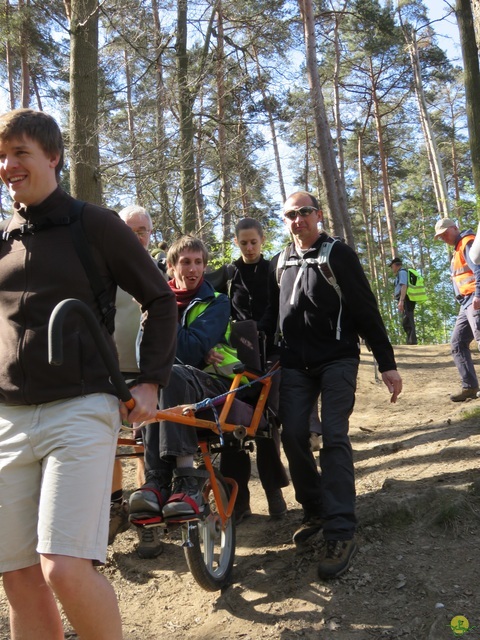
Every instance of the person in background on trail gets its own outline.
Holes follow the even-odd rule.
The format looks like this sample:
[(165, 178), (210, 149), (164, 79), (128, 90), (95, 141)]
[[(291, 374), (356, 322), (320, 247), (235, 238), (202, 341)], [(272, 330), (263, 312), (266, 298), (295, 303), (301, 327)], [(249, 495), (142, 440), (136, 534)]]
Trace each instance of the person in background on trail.
[[(137, 363), (136, 342), (141, 322), (141, 309), (138, 303), (129, 293), (118, 287), (116, 297), (116, 317), (114, 338), (118, 355), (120, 370), (127, 381), (135, 380), (139, 373), (139, 368)], [(122, 464), (121, 460), (116, 459), (114, 465), (111, 500), (108, 545), (113, 544), (116, 536), (130, 528), (128, 504), (124, 498)], [(130, 205), (120, 211), (119, 216), (135, 234), (141, 244), (147, 252), (153, 227), (152, 220), (149, 214), (143, 207), (136, 205)], [(137, 486), (141, 486), (144, 482), (144, 463), (143, 458), (137, 458)]]
[[(211, 284), (203, 278), (208, 259), (207, 249), (201, 240), (192, 236), (184, 236), (172, 244), (167, 255), (168, 272), (171, 277), (169, 284), (177, 302), (177, 339), (176, 362), (172, 370), (169, 383), (160, 393), (159, 406), (160, 410), (183, 404), (191, 404), (223, 394), (229, 389), (233, 376), (232, 367), (239, 362), (234, 351), (228, 345), (230, 302), (226, 295), (216, 293)], [(158, 525), (163, 521), (177, 522), (200, 515), (205, 507), (201, 493), (209, 472), (194, 467), (194, 456), (198, 448), (197, 431), (190, 426), (162, 420), (160, 426), (148, 424), (145, 429), (145, 484), (130, 496), (130, 521), (139, 527), (155, 518)], [(137, 551), (141, 558), (155, 557), (162, 552), (162, 545), (158, 538), (158, 527), (151, 527), (155, 537), (149, 540), (143, 537)]]
[[(167, 384), (174, 357), (176, 312), (174, 295), (147, 253), (115, 212), (86, 202), (83, 207), (58, 185), (65, 152), (61, 132), (55, 120), (45, 113), (21, 108), (0, 116), (0, 176), (14, 201), (12, 217), (7, 221), (0, 243), (0, 548), (0, 571), (10, 610), (11, 637), (15, 639), (64, 640), (64, 630), (57, 600), (76, 633), (83, 640), (122, 640), (121, 620), (115, 593), (105, 576), (93, 566), (105, 563), (113, 465), (121, 419), (139, 423), (154, 417), (157, 409), (158, 387)], [(117, 351), (73, 237), (80, 219), (85, 235), (85, 242), (109, 299), (114, 302), (117, 284), (140, 303), (145, 314), (137, 384), (131, 391), (136, 406), (130, 411), (119, 401), (109, 373), (83, 317), (74, 312), (67, 316), (63, 324), (64, 363), (53, 367), (48, 362), (48, 321), (55, 306), (68, 297), (82, 301), (99, 321), (99, 328), (113, 356)]]
[[(234, 260), (229, 288), (232, 317), (234, 321), (252, 320), (259, 321), (264, 314), (266, 306), (269, 263), (261, 254), (264, 237), (262, 225), (256, 220), (251, 218), (244, 218), (238, 222), (235, 228), (235, 244), (240, 248), (241, 258)], [(289, 480), (280, 455), (280, 437), (278, 429), (273, 429), (272, 438), (256, 438), (257, 466), (260, 480), (267, 499), (269, 514), (272, 518), (281, 518), (287, 513), (287, 507), (281, 488), (288, 486)], [(250, 455), (246, 450), (239, 451), (226, 449), (221, 456), (220, 469), (223, 475), (235, 479), (238, 485), (238, 493), (235, 505), (235, 516), (237, 525), (246, 517), (251, 516), (249, 482), (251, 471)]]
[[(284, 205), (283, 218), (293, 241), (286, 250), (285, 261), (279, 263), (282, 253), (272, 259), (269, 280), (269, 307), (265, 317), (266, 329), (273, 333), (278, 323), (281, 339), (280, 419), (282, 424), (282, 442), (288, 461), (297, 501), (302, 505), (304, 514), (302, 525), (293, 535), (295, 545), (302, 546), (323, 528), (324, 544), (321, 550), (317, 573), (321, 579), (335, 578), (345, 572), (358, 549), (354, 538), (356, 529), (354, 468), (351, 444), (348, 434), (349, 418), (354, 406), (356, 383), (360, 354), (359, 335), (367, 340), (376, 359), (384, 382), (391, 394), (391, 402), (395, 402), (402, 389), (402, 380), (397, 370), (393, 351), (373, 293), (356, 254), (347, 244), (336, 241), (317, 227), (324, 220), (317, 201), (309, 192), (299, 191), (289, 196)], [(312, 406), (319, 394), (321, 402), (322, 446), (320, 453), (320, 475), (309, 445), (309, 418)], [(323, 243), (332, 243), (329, 264), (340, 290), (334, 287), (317, 261)]]
[(166, 241), (162, 241), (158, 243), (156, 248), (151, 251), (151, 254), (157, 262), (159, 267), (164, 274), (166, 274), (166, 253), (168, 249), (168, 245)]
[(410, 299), (407, 293), (408, 279), (408, 273), (406, 269), (402, 267), (402, 260), (398, 257), (394, 257), (389, 264), (395, 277), (394, 286), (394, 296), (398, 303), (398, 311), (401, 315), (402, 319), (402, 326), (406, 334), (408, 345), (417, 345), (417, 340), (414, 313), (416, 303)]
[(473, 231), (469, 230), (461, 232), (454, 221), (448, 218), (437, 220), (434, 239), (440, 239), (453, 248), (450, 270), (453, 283), (455, 297), (460, 304), (460, 308), (450, 340), (452, 356), (460, 376), (461, 382), (461, 389), (449, 397), (454, 402), (462, 402), (468, 399), (476, 398), (479, 390), (478, 378), (474, 366), (469, 344), (474, 338), (480, 350), (480, 266), (476, 265), (470, 255), (475, 238)]

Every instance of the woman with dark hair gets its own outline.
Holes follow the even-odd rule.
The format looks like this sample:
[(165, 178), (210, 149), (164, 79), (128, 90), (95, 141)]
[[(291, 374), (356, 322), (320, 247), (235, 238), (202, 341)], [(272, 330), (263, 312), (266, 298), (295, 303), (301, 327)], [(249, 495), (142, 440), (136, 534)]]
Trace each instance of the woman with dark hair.
[[(252, 217), (239, 220), (235, 228), (235, 244), (239, 247), (241, 254), (240, 258), (234, 262), (229, 290), (233, 320), (239, 321), (252, 319), (260, 322), (266, 308), (267, 286), (269, 263), (261, 253), (265, 238), (262, 225)], [(280, 433), (275, 429), (272, 438), (256, 438), (257, 466), (260, 479), (267, 498), (269, 513), (272, 518), (281, 518), (287, 511), (287, 506), (282, 493), (282, 487), (288, 486), (289, 480), (280, 456)], [(236, 523), (240, 522), (246, 517), (251, 516), (249, 482), (251, 471), (251, 463), (249, 453), (244, 450), (240, 452), (228, 451), (222, 453), (220, 469), (225, 476), (234, 478), (237, 482), (239, 489), (235, 507)]]

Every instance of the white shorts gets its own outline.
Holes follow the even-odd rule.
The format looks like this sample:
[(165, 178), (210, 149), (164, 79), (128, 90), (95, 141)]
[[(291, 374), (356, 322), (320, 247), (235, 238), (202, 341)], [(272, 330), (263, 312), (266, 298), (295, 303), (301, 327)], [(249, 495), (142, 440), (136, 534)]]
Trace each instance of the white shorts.
[(39, 554), (56, 554), (88, 559), (103, 564), (106, 558), (110, 501), (113, 465), (121, 419), (118, 399), (110, 394), (99, 393), (76, 398), (29, 406), (0, 405), (0, 573), (23, 568), (39, 562)]

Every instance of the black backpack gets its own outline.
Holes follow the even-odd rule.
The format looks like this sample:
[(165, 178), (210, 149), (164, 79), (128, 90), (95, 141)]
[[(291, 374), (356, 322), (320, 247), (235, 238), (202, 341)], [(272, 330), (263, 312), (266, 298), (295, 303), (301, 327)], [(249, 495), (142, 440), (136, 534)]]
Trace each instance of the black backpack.
[(33, 234), (52, 227), (65, 225), (69, 226), (73, 243), (87, 276), (101, 315), (101, 319), (110, 334), (114, 333), (115, 326), (114, 321), (116, 311), (115, 301), (111, 299), (105, 288), (101, 278), (82, 224), (82, 214), (86, 202), (75, 200), (70, 211), (70, 215), (60, 219), (54, 220), (45, 219), (41, 223), (25, 224), (11, 232), (7, 231), (12, 218), (0, 221), (0, 230), (2, 234), (2, 239), (6, 241), (10, 237), (20, 236), (28, 233)]

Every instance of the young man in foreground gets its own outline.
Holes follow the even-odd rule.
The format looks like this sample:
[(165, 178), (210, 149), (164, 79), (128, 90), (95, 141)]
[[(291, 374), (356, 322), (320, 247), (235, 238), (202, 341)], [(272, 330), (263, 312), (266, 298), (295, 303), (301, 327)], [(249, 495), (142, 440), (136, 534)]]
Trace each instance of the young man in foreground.
[[(132, 392), (136, 405), (130, 413), (117, 397), (92, 336), (79, 316), (71, 313), (64, 322), (64, 364), (57, 367), (48, 365), (47, 334), (48, 320), (55, 306), (66, 297), (82, 300), (101, 321), (99, 306), (72, 239), (71, 219), (78, 215), (76, 201), (58, 186), (58, 177), (63, 164), (63, 141), (57, 122), (46, 114), (22, 108), (0, 116), (0, 175), (14, 202), (14, 214), (7, 222), (0, 246), (0, 568), (9, 603), (12, 639), (63, 640), (64, 634), (55, 596), (77, 634), (84, 640), (121, 640), (121, 621), (114, 591), (104, 576), (93, 567), (106, 559), (112, 468), (121, 418), (135, 423), (151, 418), (156, 412), (158, 388), (167, 384), (175, 352), (176, 308), (174, 297), (153, 261), (124, 222), (112, 211), (87, 203), (82, 210), (82, 224), (98, 273), (112, 301), (117, 284), (139, 301), (146, 316), (140, 355), (140, 373)], [(116, 347), (104, 324), (100, 325), (113, 353)]]

